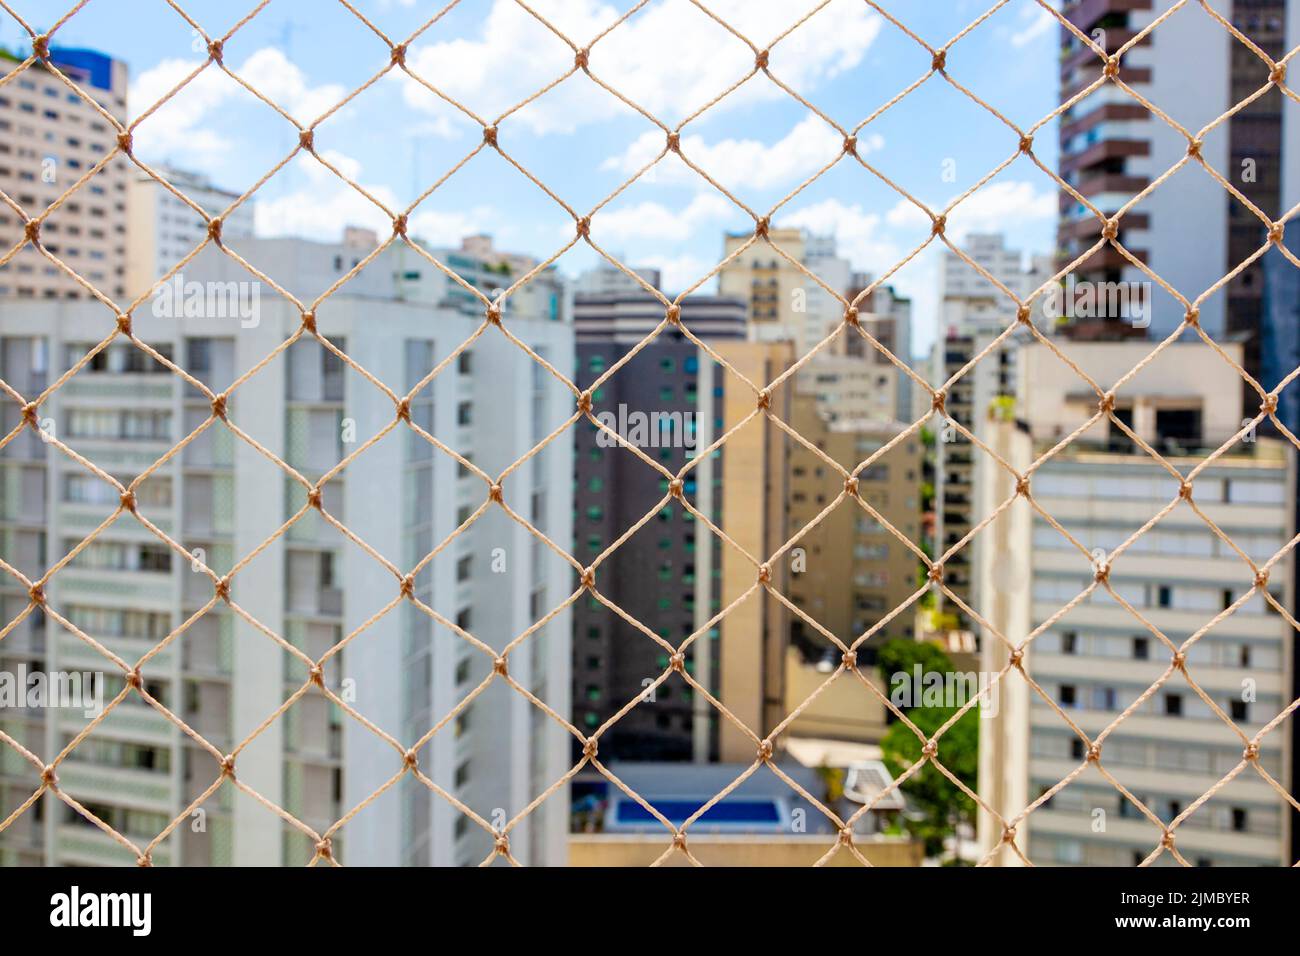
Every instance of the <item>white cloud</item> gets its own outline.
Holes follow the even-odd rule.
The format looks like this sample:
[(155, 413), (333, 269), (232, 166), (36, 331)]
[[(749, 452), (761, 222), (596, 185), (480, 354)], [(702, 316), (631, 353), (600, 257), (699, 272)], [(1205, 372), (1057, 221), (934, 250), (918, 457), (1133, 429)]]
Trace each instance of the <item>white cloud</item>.
[[(955, 241), (960, 241), (971, 232), (1005, 231), (1007, 224), (1054, 218), (1058, 211), (1058, 194), (1054, 191), (1038, 192), (1030, 182), (1005, 180), (989, 183), (959, 204), (948, 217), (945, 233)], [(900, 200), (886, 215), (887, 225), (914, 230), (930, 227), (930, 219), (911, 202)], [(943, 207), (938, 204), (928, 204), (937, 212)]]
[(1019, 48), (1027, 45), (1059, 25), (1059, 21), (1048, 10), (1038, 7), (1036, 17), (1032, 10), (1026, 9), (1023, 13), (1028, 17), (1033, 17), (1028, 24), (1011, 35), (1010, 40), (1013, 46)]
[[(141, 151), (147, 155), (210, 161), (230, 152), (234, 147), (227, 122), (207, 126), (213, 118), (236, 103), (253, 103), (253, 97), (214, 65), (201, 72), (140, 125), (138, 138)], [(267, 47), (256, 51), (231, 70), (305, 126), (342, 99), (347, 92), (338, 84), (311, 85), (305, 74), (278, 49)], [(160, 100), (201, 64), (199, 60), (168, 59), (141, 73), (130, 86), (130, 101), (133, 113), (138, 116)], [(288, 129), (288, 122), (276, 119)]]
[[(594, 242), (603, 245), (607, 242), (634, 239), (666, 241), (685, 241), (694, 237), (706, 222), (722, 220), (732, 214), (744, 214), (733, 203), (717, 193), (704, 193), (695, 197), (680, 213), (652, 200), (601, 211), (592, 218), (590, 234)], [(572, 227), (565, 227), (563, 231), (566, 236), (572, 234)]]
[[(819, 117), (808, 115), (779, 140), (769, 145), (754, 139), (723, 139), (709, 145), (701, 135), (688, 135), (682, 139), (681, 148), (685, 156), (729, 189), (768, 189), (785, 184), (794, 185), (821, 169), (842, 151), (843, 138)], [(639, 137), (619, 156), (606, 160), (601, 167), (630, 175), (642, 168), (664, 149), (665, 137), (660, 131), (651, 130)], [(710, 188), (705, 180), (674, 154), (670, 153), (646, 176), (662, 182), (687, 182)], [(858, 145), (859, 153), (863, 155), (881, 148), (884, 140), (876, 134)]]
[[(391, 232), (392, 222), (381, 209), (308, 155), (300, 155), (293, 167), (305, 182), (299, 187), (270, 199), (257, 198), (255, 209), (255, 229), (258, 237), (304, 236), (319, 240), (339, 239), (345, 225), (374, 229), (382, 238)], [(489, 208), (481, 207), (465, 212), (445, 212), (421, 206), (412, 213), (407, 233), (432, 245), (459, 244), (461, 237), (489, 229), (495, 213)], [(364, 183), (361, 163), (345, 155), (330, 151), (321, 153), (332, 164), (390, 209), (398, 212), (404, 205), (388, 187)]]
[[(604, 37), (590, 51), (591, 72), (660, 118), (675, 122), (712, 100), (752, 69), (754, 56), (747, 46), (715, 24), (686, 0), (668, 0), (641, 10)], [(573, 51), (513, 0), (494, 0), (478, 39), (454, 39), (415, 47), (406, 57), (412, 71), (488, 120), (553, 81), (573, 66)], [(803, 92), (859, 64), (881, 29), (881, 18), (857, 3), (842, 3), (822, 9), (777, 45), (770, 56), (773, 73)], [(583, 75), (576, 75), (509, 118), (539, 133), (571, 131), (581, 125), (627, 113), (628, 108)], [(534, 0), (533, 8), (581, 46), (609, 27), (625, 10), (600, 0)], [(785, 4), (757, 4), (749, 0), (714, 0), (708, 6), (720, 17), (736, 24), (759, 46), (786, 30), (802, 11)], [(760, 100), (783, 98), (788, 95), (763, 76), (757, 76), (711, 109), (718, 112)], [(459, 112), (410, 79), (404, 87), (409, 105), (441, 116), (459, 116)]]

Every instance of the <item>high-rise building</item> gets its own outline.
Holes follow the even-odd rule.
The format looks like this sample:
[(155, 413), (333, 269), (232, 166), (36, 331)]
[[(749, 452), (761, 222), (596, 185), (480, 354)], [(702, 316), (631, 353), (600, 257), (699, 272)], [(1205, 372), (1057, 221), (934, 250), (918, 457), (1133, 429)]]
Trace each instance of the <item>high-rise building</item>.
[[(226, 754), (308, 681), (308, 667), (271, 638), (273, 633), (315, 661), (347, 639), (323, 666), (323, 682), (404, 746), (412, 746), (493, 672), (494, 660), (453, 631), (452, 623), (499, 652), (573, 593), (574, 571), (497, 506), (451, 536), (490, 496), (485, 480), (401, 424), (320, 487), (319, 512), (305, 486), (217, 421), (205, 396), (120, 337), (41, 403), (40, 424), (126, 484), (188, 437), (134, 492), (137, 509), (193, 556), (188, 561), (127, 514), (103, 529), (44, 589), (48, 607), (131, 664), (190, 622), (143, 667), (144, 689)], [(394, 401), (306, 335), (235, 388), (226, 408), (229, 420), (311, 484), (395, 420)], [(60, 787), (142, 847), (220, 777), (215, 758), (132, 694), (58, 768)], [(238, 779), (321, 833), (402, 769), (402, 754), (312, 688), (239, 754)], [(570, 413), (545, 370), (505, 337), (489, 332), (410, 400), (409, 418), (494, 478)], [(420, 771), (495, 825), (511, 819), (572, 766), (563, 728), (499, 679), (418, 750)], [(29, 431), (0, 451), (0, 530), (5, 558), (34, 580), (91, 534), (118, 505), (117, 490)], [(316, 310), (317, 331), (402, 395), (481, 326), (481, 318), (352, 293), (349, 285)], [(247, 313), (179, 315), (142, 306), (133, 318), (133, 333), (219, 393), (264, 359), (303, 325), (293, 304), (265, 289), (259, 299), (241, 292)], [(470, 864), (489, 856), (494, 837), (409, 775), (341, 830), (332, 849), (342, 861), (360, 864)], [(311, 838), (226, 784), (154, 852), (157, 864), (302, 864), (312, 857)], [(101, 342), (114, 317), (97, 304), (59, 302), (7, 307), (0, 354), (5, 381), (32, 397)], [(85, 864), (132, 863), (129, 851), (49, 794), (0, 835), (5, 863)], [(555, 541), (571, 540), (571, 501), (572, 447), (558, 440), (502, 481), (501, 500)], [(4, 636), (0, 671), (106, 671), (109, 697), (121, 690), (123, 674), (92, 647), (37, 608)], [(570, 619), (564, 610), (508, 654), (509, 675), (562, 714), (569, 712)], [(0, 712), (3, 731), (48, 761), (90, 721), (81, 711), (22, 709)], [(509, 832), (513, 856), (536, 863), (563, 863), (568, 808), (549, 800)], [(571, 325), (515, 315), (510, 331), (562, 369), (573, 362)], [(9, 747), (0, 747), (0, 812), (10, 813), (35, 790), (35, 769)], [(187, 278), (225, 292), (224, 256), (213, 250), (187, 268)], [(19, 619), (30, 598), (7, 574), (0, 587), (6, 621)], [(400, 577), (437, 551), (412, 581), (411, 598), (363, 627), (404, 589)], [(202, 566), (224, 575), (245, 559), (222, 601)], [(344, 536), (327, 514), (364, 540), (373, 554)], [(15, 427), (19, 408), (10, 402), (5, 425)], [(314, 260), (309, 242), (292, 259)]]
[[(127, 119), (127, 65), (97, 51), (54, 47), (49, 54), (6, 83), (0, 93), (0, 190), (23, 209), (29, 219), (36, 219), (116, 148), (117, 132), (102, 114), (47, 67), (47, 62), (70, 79), (105, 112), (125, 126)], [(117, 300), (126, 296), (127, 196), (128, 160), (120, 156), (103, 166), (39, 224), (39, 243), (92, 286)], [(45, 256), (29, 241), (10, 261), (0, 266), (0, 297), (91, 299), (90, 292), (67, 272)], [(0, 208), (0, 245), (7, 251), (30, 237), (26, 220), (6, 205)], [(23, 61), (0, 48), (0, 77), (8, 77)]]
[[(1185, 502), (1179, 480), (1108, 420), (1078, 437), (1035, 470), (1029, 485), (1036, 504), (1069, 534), (1069, 538), (1022, 498), (984, 532), (990, 539), (980, 563), (984, 617), (1014, 645), (1045, 626), (1024, 651), (1024, 670), (1087, 736), (1076, 733), (1014, 669), (998, 684), (997, 712), (980, 720), (980, 795), (1008, 821), (1081, 766), (1085, 771), (1016, 826), (1016, 845), (1036, 864), (1127, 865), (1144, 860), (1161, 844), (1164, 826), (1179, 819), (1172, 845), (1189, 863), (1211, 865), (1290, 865), (1289, 806), (1251, 765), (1187, 817), (1190, 807), (1242, 762), (1246, 742), (1291, 702), (1294, 632), (1282, 612), (1292, 601), (1291, 558), (1274, 563), (1262, 585), (1270, 597), (1252, 591), (1256, 570), (1282, 549), (1294, 531), (1295, 457), (1288, 445), (1249, 433), (1209, 465), (1204, 459), (1243, 429), (1237, 375), (1219, 356), (1199, 343), (1179, 343), (1119, 389), (1113, 413), (1185, 476), (1198, 467)], [(1018, 470), (1071, 433), (1096, 412), (1099, 396), (1045, 346), (1024, 347), (1017, 420), (1010, 415), (988, 431), (991, 446)], [(1115, 382), (1150, 352), (1149, 342), (1073, 343), (1066, 351), (1095, 382)], [(987, 513), (1015, 494), (1015, 480), (987, 455), (979, 464), (980, 512)], [(1259, 742), (1258, 766), (1278, 782), (1290, 780), (1291, 752), (1287, 730), (1280, 727)], [(1008, 648), (988, 632), (980, 640), (984, 671), (995, 674), (1007, 664)], [(1162, 821), (1150, 820), (1091, 764), (1089, 746), (1107, 730), (1096, 754), (1102, 767)], [(980, 814), (981, 843), (986, 851), (1004, 836), (992, 816)], [(1104, 572), (1105, 587), (1060, 613)], [(1164, 515), (1117, 555), (1115, 551), (1164, 509)], [(1186, 675), (1174, 664), (1175, 649), (1185, 650)], [(1232, 344), (1227, 353), (1240, 362), (1241, 345)], [(1110, 730), (1122, 711), (1137, 708)], [(1018, 859), (1004, 847), (1003, 863)]]
[[(858, 665), (868, 680), (879, 682), (874, 668), (877, 650), (886, 640), (914, 638), (915, 606), (889, 618), (894, 609), (903, 607), (918, 587), (919, 556), (863, 508), (847, 501), (825, 516), (825, 509), (844, 489), (841, 475), (820, 456), (824, 455), (850, 471), (896, 439), (905, 426), (885, 421), (830, 420), (821, 414), (813, 396), (796, 395), (793, 427), (822, 454), (796, 442), (791, 449), (789, 522), (791, 535), (812, 524), (811, 529), (799, 539), (789, 578), (790, 601), (847, 646), (871, 630), (871, 636), (856, 650)], [(901, 440), (857, 476), (857, 494), (886, 522), (913, 543), (920, 541), (921, 440), (915, 433)], [(842, 678), (792, 725), (791, 733), (878, 742), (886, 727), (885, 706), (852, 679)], [(814, 625), (790, 614), (792, 652), (787, 677), (787, 712), (807, 698), (806, 688), (825, 682), (825, 671), (839, 666), (842, 652)]]
[[(722, 433), (722, 399), (728, 383), (721, 367), (677, 329), (667, 329), (592, 392), (593, 412), (625, 439), (674, 475)], [(701, 628), (719, 608), (721, 542), (679, 502), (671, 501), (596, 568), (596, 588), (673, 648)], [(669, 667), (670, 650), (587, 594), (575, 607), (573, 650), (574, 723), (588, 733), (600, 727)], [(621, 538), (669, 493), (669, 480), (612, 437), (586, 422), (575, 427), (575, 554), (587, 566)], [(672, 680), (655, 689), (654, 696), (626, 713), (602, 738), (601, 750), (623, 759), (711, 759), (718, 753), (716, 713), (682, 681)], [(577, 384), (586, 390), (664, 320), (665, 306), (646, 291), (576, 295)], [(701, 339), (714, 345), (745, 337), (745, 304), (730, 298), (691, 296), (682, 301), (681, 322)], [(719, 521), (720, 491), (713, 474), (718, 465), (711, 459), (700, 463), (683, 482), (682, 496), (714, 521)], [(719, 634), (715, 627), (694, 642), (685, 659), (684, 668), (707, 687), (716, 688)], [(730, 455), (730, 442), (720, 453)]]
[[(1016, 305), (1001, 289), (951, 250), (945, 250), (941, 262), (941, 331), (933, 347), (931, 383), (937, 389), (962, 370), (967, 369), (945, 395), (945, 419), (936, 433), (934, 474), (935, 498), (934, 528), (939, 555), (967, 537), (973, 526), (973, 477), (978, 448), (950, 423), (955, 423), (979, 436), (997, 400), (1015, 395), (1017, 352), (1022, 336), (1012, 336), (987, 354), (983, 354), (1016, 319)], [(1053, 275), (1047, 256), (1026, 258), (1023, 252), (1007, 248), (1002, 234), (976, 234), (969, 236), (962, 250), (983, 269), (1022, 300), (1028, 297)], [(948, 562), (944, 582), (967, 606), (980, 610), (971, 570), (983, 543), (978, 535)], [(970, 630), (971, 618), (957, 603), (937, 595), (942, 611), (938, 630)], [(978, 356), (983, 356), (973, 367), (965, 368)]]
[[(1287, 0), (1213, 0), (1175, 12), (1123, 56), (1119, 78), (1193, 132), (1208, 125), (1268, 84), (1268, 65), (1209, 15), (1203, 5), (1229, 20), (1270, 56), (1280, 59), (1296, 40), (1286, 38)], [(1267, 227), (1193, 161), (1120, 217), (1117, 238), (1124, 247), (1190, 300), (1239, 267), (1267, 242)], [(1109, 218), (1188, 155), (1188, 143), (1183, 134), (1112, 83), (1067, 109), (1060, 119), (1061, 177)], [(1237, 111), (1200, 145), (1200, 156), (1269, 217), (1279, 216), (1282, 133), (1281, 114), (1285, 97), (1275, 90)], [(1111, 309), (1091, 309), (1068, 320), (1068, 333), (1077, 338), (1125, 335), (1164, 338), (1183, 321), (1185, 308), (1173, 297), (1153, 287), (1150, 278), (1107, 243), (1075, 269), (1076, 280), (1089, 283), (1120, 283), (1151, 301), (1138, 326)], [(1260, 368), (1261, 262), (1255, 261), (1218, 293), (1200, 303), (1199, 323), (1216, 340), (1228, 336), (1243, 342), (1246, 367), (1253, 372)], [(1062, 15), (1112, 55), (1167, 10), (1153, 0), (1075, 0), (1064, 5)], [(1085, 205), (1061, 191), (1060, 265), (1072, 261), (1101, 239), (1103, 225)], [(1095, 51), (1062, 27), (1061, 98), (1067, 101), (1096, 80), (1104, 64)]]
[[(205, 218), (153, 177), (133, 167), (127, 190), (128, 221), (127, 270), (130, 294), (133, 298), (147, 292), (154, 283), (193, 252), (209, 234)], [(221, 215), (240, 198), (240, 193), (218, 188), (206, 175), (168, 165), (157, 165), (152, 168), (168, 183), (211, 216)], [(250, 199), (222, 217), (222, 238), (226, 241), (252, 238), (255, 230), (254, 200)]]

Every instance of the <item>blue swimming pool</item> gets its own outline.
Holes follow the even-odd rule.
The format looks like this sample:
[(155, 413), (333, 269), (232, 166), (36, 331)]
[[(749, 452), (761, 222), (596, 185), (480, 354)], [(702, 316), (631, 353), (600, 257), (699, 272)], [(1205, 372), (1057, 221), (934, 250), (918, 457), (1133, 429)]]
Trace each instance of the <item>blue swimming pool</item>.
[[(743, 800), (727, 799), (711, 807), (696, 823), (701, 825), (722, 824), (737, 826), (750, 825), (762, 825), (775, 826), (781, 822), (781, 813), (775, 800)], [(684, 800), (665, 800), (649, 798), (648, 802), (673, 824), (681, 824), (708, 801)], [(620, 800), (616, 807), (615, 816), (616, 823), (625, 825), (646, 824), (658, 825), (659, 821), (638, 803), (630, 800)]]

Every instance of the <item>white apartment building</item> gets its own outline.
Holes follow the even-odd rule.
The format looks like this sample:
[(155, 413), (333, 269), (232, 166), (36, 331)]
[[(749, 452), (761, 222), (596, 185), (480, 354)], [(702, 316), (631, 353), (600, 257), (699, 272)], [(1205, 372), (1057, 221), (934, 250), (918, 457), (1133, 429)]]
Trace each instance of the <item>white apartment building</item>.
[[(139, 510), (220, 574), (257, 549), (307, 500), (306, 489), (219, 423), (197, 437), (138, 489)], [(269, 544), (231, 581), (230, 600), (314, 659), (355, 631), (401, 591), (395, 575), (312, 511)], [(129, 662), (137, 660), (213, 596), (212, 583), (126, 514), (48, 584), (48, 603)], [(484, 482), (402, 425), (322, 487), (322, 506), (405, 573), (448, 536), (488, 497)], [(394, 419), (393, 403), (311, 339), (294, 345), (237, 389), (228, 402), (229, 419), (312, 482)], [(326, 666), (324, 680), (370, 720), (407, 746), (421, 737), (489, 674), (493, 661), (407, 602), (361, 632)], [(209, 402), (133, 347), (116, 342), (41, 405), (41, 419), (71, 446), (125, 482), (136, 477), (209, 416)], [(148, 690), (225, 753), (304, 684), (305, 668), (220, 602), (143, 669)], [(147, 705), (128, 699), (59, 767), (60, 786), (142, 847), (219, 776), (216, 761)], [(402, 755), (313, 690), (239, 754), (236, 774), (265, 797), (321, 832), (401, 770)], [(495, 476), (568, 415), (566, 394), (514, 344), (493, 332), (448, 367), (411, 402), (410, 418)], [(500, 649), (571, 594), (573, 570), (495, 507), (447, 546), (416, 580), (414, 596), (493, 647)], [(419, 751), (420, 770), (495, 825), (512, 818), (570, 767), (568, 734), (500, 680)], [(6, 559), (34, 578), (94, 529), (118, 504), (113, 490), (34, 435), (23, 434), (0, 457), (0, 542)], [(481, 324), (465, 315), (343, 292), (332, 297), (315, 316), (320, 332), (400, 394), (409, 389)], [(409, 775), (340, 831), (333, 851), (350, 864), (466, 865), (489, 855), (493, 838)], [(225, 389), (300, 327), (297, 309), (264, 289), (256, 325), (221, 318), (159, 318), (146, 306), (135, 315), (135, 332), (217, 391)], [(300, 865), (312, 857), (310, 840), (228, 784), (207, 801), (203, 828), (185, 822), (153, 855), (159, 865)], [(0, 352), (4, 380), (32, 396), (103, 337), (113, 318), (95, 304), (58, 302), (4, 306)], [(5, 864), (129, 864), (131, 854), (48, 795), (0, 836), (0, 856)], [(558, 542), (571, 541), (572, 444), (559, 440), (504, 481), (503, 500)], [(0, 670), (112, 670), (101, 656), (39, 613), (9, 633), (0, 646)], [(569, 712), (570, 620), (566, 610), (509, 655), (509, 674), (561, 713)], [(47, 760), (89, 721), (81, 712), (2, 709), (0, 727)], [(551, 799), (511, 832), (511, 853), (523, 863), (563, 864), (568, 807)], [(572, 326), (519, 317), (511, 331), (563, 368), (572, 363)], [(7, 814), (35, 791), (36, 771), (8, 747), (0, 747), (0, 805)], [(0, 584), (4, 616), (13, 621), (29, 600), (8, 576)], [(17, 423), (11, 402), (3, 425)]]
[[(127, 190), (128, 220), (127, 271), (132, 298), (140, 295), (203, 242), (208, 233), (207, 222), (188, 205), (152, 177), (133, 167)], [(205, 175), (161, 163), (153, 167), (160, 176), (210, 215), (223, 214), (239, 197), (239, 193), (219, 188)], [(227, 241), (252, 237), (254, 233), (254, 199), (250, 199), (222, 218), (222, 238)]]
[[(39, 61), (0, 88), (0, 190), (19, 204), (29, 217), (37, 217), (116, 147), (116, 129)], [(41, 224), (40, 242), (74, 271), (110, 297), (122, 298), (126, 291), (127, 160), (120, 157), (104, 167)], [(119, 122), (126, 123), (128, 74), (126, 64), (91, 50), (54, 48), (50, 49), (50, 61)], [(29, 243), (9, 262), (0, 266), (0, 297), (89, 299), (89, 293)], [(0, 206), (0, 246), (7, 251), (24, 239), (25, 220), (10, 208)], [(0, 49), (0, 77), (6, 77), (22, 63)]]
[[(1179, 495), (1179, 482), (1108, 421), (1100, 424), (1041, 466), (1032, 477), (1034, 499), (1091, 552), (1087, 557), (1022, 500), (985, 531), (989, 542), (980, 563), (984, 616), (1016, 644), (1083, 591), (1104, 564), (1113, 588), (1178, 647), (1248, 592), (1255, 577), (1250, 567), (1183, 501), (1112, 562), (1114, 549)], [(1035, 638), (1024, 654), (1028, 673), (1093, 741), (1167, 669), (1174, 652), (1106, 591), (1100, 589)], [(1167, 825), (1241, 762), (1245, 744), (1177, 672), (1109, 735), (1101, 745), (1100, 763)], [(1185, 474), (1243, 427), (1238, 378), (1222, 359), (1200, 343), (1178, 344), (1118, 391), (1116, 414)], [(1187, 672), (1249, 738), (1289, 704), (1295, 635), (1285, 619), (1257, 594), (1201, 636), (1187, 651)], [(1002, 682), (996, 718), (980, 720), (980, 795), (1009, 820), (1087, 760), (1087, 743), (1014, 671)], [(1017, 826), (1016, 843), (1034, 864), (1129, 866), (1146, 858), (1161, 843), (1161, 831), (1091, 765), (1080, 776)], [(1294, 532), (1295, 466), (1289, 447), (1250, 435), (1194, 478), (1192, 498), (1217, 526), (1259, 566), (1281, 549)], [(1175, 847), (1189, 863), (1201, 865), (1290, 865), (1288, 804), (1249, 766), (1176, 828)], [(990, 443), (1020, 470), (1096, 412), (1097, 396), (1042, 345), (1024, 347), (1018, 424), (1009, 420), (989, 429)], [(1151, 343), (1070, 343), (1069, 356), (1095, 380), (1109, 385), (1138, 363)], [(1290, 778), (1292, 754), (1286, 726), (1262, 739), (1259, 765), (1285, 787)], [(981, 456), (977, 481), (982, 515), (1013, 493), (1012, 480), (987, 456)], [(1267, 588), (1285, 608), (1293, 600), (1290, 558), (1273, 566)], [(983, 670), (996, 673), (1008, 659), (1004, 644), (985, 633), (982, 644)], [(985, 851), (1002, 839), (1000, 824), (981, 813), (980, 836)], [(1017, 862), (1005, 848), (1000, 862)], [(1228, 347), (1239, 361), (1241, 346)]]

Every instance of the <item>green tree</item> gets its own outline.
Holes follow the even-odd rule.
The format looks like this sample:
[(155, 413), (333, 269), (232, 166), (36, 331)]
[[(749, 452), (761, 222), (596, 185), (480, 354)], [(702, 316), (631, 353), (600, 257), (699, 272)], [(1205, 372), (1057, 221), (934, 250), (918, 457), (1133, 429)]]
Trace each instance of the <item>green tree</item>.
[[(905, 824), (912, 835), (924, 841), (926, 856), (939, 856), (943, 851), (945, 839), (951, 835), (959, 822), (974, 822), (975, 802), (932, 764), (928, 762), (902, 785), (902, 789), (921, 816), (916, 819), (908, 819)], [(967, 711), (939, 738), (937, 759), (967, 787), (975, 792), (977, 783), (979, 718), (976, 706)], [(883, 759), (891, 774), (897, 778), (922, 759), (923, 743), (907, 725), (900, 722), (891, 726), (881, 742)], [(928, 739), (955, 714), (958, 708), (934, 707), (918, 707), (907, 711), (907, 716)]]

